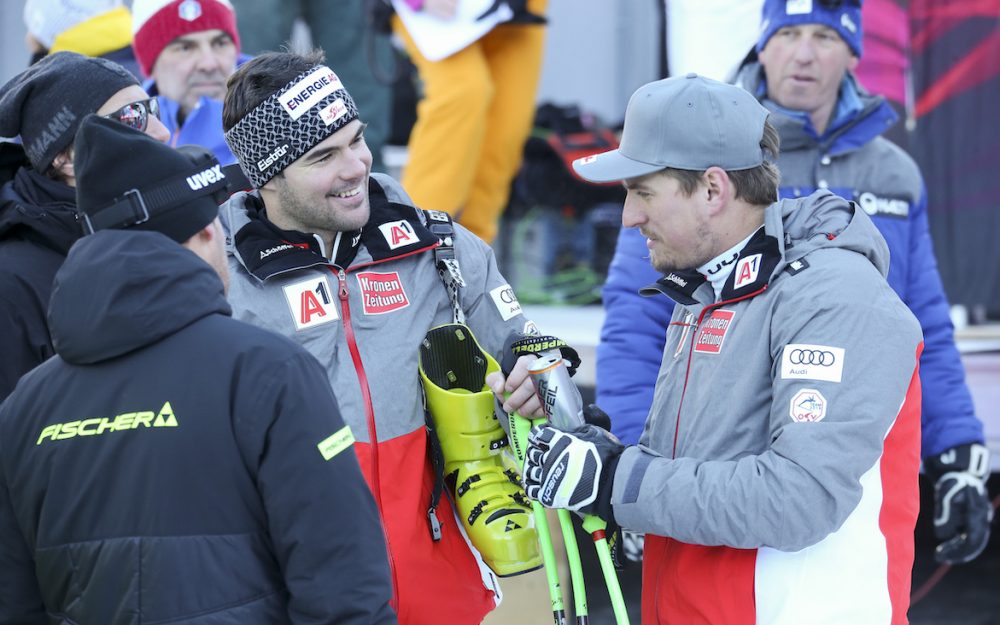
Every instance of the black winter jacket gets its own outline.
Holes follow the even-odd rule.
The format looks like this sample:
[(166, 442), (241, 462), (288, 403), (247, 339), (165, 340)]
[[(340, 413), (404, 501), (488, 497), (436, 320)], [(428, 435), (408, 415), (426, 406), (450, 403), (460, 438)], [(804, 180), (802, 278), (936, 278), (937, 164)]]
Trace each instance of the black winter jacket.
[(0, 408), (0, 624), (172, 625), (393, 623), (389, 569), (379, 518), (322, 367), (303, 349), (284, 337), (231, 319), (219, 276), (195, 254), (155, 232), (102, 231), (75, 244), (55, 280), (49, 318), (57, 355), (29, 373)]
[(76, 221), (74, 188), (45, 177), (29, 168), (22, 168), (0, 190), (0, 346), (0, 401), (10, 393), (21, 376), (54, 354), (45, 318), (54, 277), (70, 247), (83, 234)]

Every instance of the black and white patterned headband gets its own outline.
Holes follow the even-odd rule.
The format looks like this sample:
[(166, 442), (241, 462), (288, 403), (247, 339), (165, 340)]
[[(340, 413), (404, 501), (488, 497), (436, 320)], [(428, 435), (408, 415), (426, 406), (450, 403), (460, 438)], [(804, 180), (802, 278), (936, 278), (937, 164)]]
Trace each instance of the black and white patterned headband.
[(356, 104), (334, 72), (326, 66), (316, 66), (298, 76), (282, 89), (268, 97), (225, 133), (225, 139), (247, 177), (255, 187), (259, 188), (319, 143), (358, 117)]

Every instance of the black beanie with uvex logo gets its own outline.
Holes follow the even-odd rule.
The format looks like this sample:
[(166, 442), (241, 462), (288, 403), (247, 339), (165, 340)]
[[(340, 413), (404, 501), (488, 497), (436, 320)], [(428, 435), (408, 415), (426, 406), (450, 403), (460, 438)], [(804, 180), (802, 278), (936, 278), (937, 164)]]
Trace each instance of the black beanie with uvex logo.
[[(78, 208), (92, 219), (94, 230), (130, 228), (160, 232), (182, 244), (217, 217), (219, 203), (227, 198), (221, 167), (211, 152), (198, 146), (182, 146), (175, 149), (123, 124), (94, 115), (84, 119), (76, 136), (74, 164)], [(148, 220), (142, 221), (143, 215), (132, 218), (130, 211), (113, 213), (126, 218), (108, 220), (109, 208), (115, 205), (138, 206), (138, 196), (142, 196), (142, 204), (148, 212)], [(122, 203), (130, 192), (135, 201)]]

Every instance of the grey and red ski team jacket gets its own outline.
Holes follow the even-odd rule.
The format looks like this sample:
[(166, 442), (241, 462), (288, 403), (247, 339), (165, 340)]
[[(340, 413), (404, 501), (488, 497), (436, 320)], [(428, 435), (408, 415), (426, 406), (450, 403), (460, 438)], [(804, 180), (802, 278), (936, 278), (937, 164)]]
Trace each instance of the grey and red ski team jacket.
[(668, 273), (654, 287), (678, 302), (668, 332), (652, 409), (638, 446), (626, 448), (615, 475), (612, 500), (616, 519), (624, 527), (646, 532), (643, 580), (643, 624), (906, 624), (918, 493), (920, 434), (920, 390), (917, 364), (923, 341), (917, 321), (884, 280), (889, 260), (886, 245), (867, 215), (841, 198), (822, 190), (806, 198), (780, 201), (766, 209), (764, 226), (741, 251), (717, 303), (711, 285), (695, 272)]
[[(436, 270), (432, 252), (440, 241), (424, 224), (428, 214), (415, 208), (398, 184), (387, 176), (373, 173), (369, 188), (372, 217), (361, 231), (339, 235), (331, 263), (322, 254), (316, 237), (310, 234), (282, 231), (266, 221), (258, 196), (237, 193), (219, 212), (231, 233), (229, 298), (234, 317), (288, 335), (306, 348), (324, 365), (342, 414), (356, 437), (355, 449), (381, 513), (393, 574), (394, 600), (400, 623), (477, 624), (496, 604), (497, 582), (467, 541), (446, 497), (442, 497), (436, 515), (443, 525), (441, 541), (433, 542), (427, 512), (435, 479), (428, 453), (418, 371), (418, 346), (429, 329), (452, 321), (452, 310), (446, 289)], [(511, 330), (524, 331), (526, 322), (507, 282), (498, 271), (492, 250), (476, 236), (456, 224), (455, 251), (466, 285), (460, 293), (468, 324), (482, 347), (497, 357)]]

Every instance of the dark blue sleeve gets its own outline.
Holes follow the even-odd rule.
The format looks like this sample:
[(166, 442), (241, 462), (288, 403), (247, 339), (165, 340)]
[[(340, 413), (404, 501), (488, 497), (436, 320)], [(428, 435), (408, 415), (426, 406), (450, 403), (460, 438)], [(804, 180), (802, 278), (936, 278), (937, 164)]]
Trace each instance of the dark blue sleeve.
[[(0, 450), (0, 625), (44, 625), (47, 621), (46, 614), (36, 578), (33, 558), (16, 519), (3, 464), (4, 454)], [(0, 409), (0, 422), (6, 418)]]
[(920, 375), (922, 387), (922, 458), (934, 455), (960, 444), (984, 441), (982, 424), (975, 414), (971, 396), (966, 384), (964, 368), (954, 340), (954, 329), (949, 316), (949, 306), (938, 269), (928, 225), (926, 188), (918, 203), (912, 209), (910, 216), (910, 244), (906, 292), (902, 297), (919, 321), (924, 335), (925, 346), (920, 361)]
[(236, 414), (242, 452), (253, 472), (265, 509), (276, 558), (289, 592), (289, 622), (298, 625), (395, 625), (397, 619), (390, 606), (392, 590), (388, 560), (380, 516), (358, 463), (350, 431), (343, 421), (322, 366), (302, 349), (279, 365), (273, 365), (245, 376), (248, 388), (240, 396)]
[(673, 302), (664, 296), (646, 297), (639, 295), (638, 290), (655, 282), (660, 276), (650, 265), (645, 239), (636, 228), (622, 228), (603, 292), (605, 315), (596, 359), (597, 403), (611, 418), (613, 432), (626, 444), (638, 443), (651, 404), (665, 341), (665, 335), (673, 310)]

